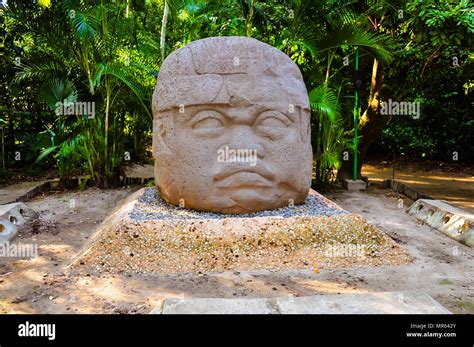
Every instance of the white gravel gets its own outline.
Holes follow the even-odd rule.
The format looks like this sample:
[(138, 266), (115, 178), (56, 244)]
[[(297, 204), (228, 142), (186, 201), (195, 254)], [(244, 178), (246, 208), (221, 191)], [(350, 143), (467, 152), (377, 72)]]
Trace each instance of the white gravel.
[(164, 201), (159, 195), (159, 193), (155, 187), (146, 189), (144, 194), (140, 198), (134, 209), (130, 215), (131, 219), (139, 220), (160, 219), (181, 219), (185, 220), (192, 219), (212, 219), (235, 218), (264, 217), (280, 217), (284, 218), (298, 216), (328, 216), (348, 214), (349, 212), (330, 205), (326, 199), (318, 194), (309, 194), (304, 204), (287, 207), (271, 210), (260, 211), (252, 214), (225, 214), (199, 211), (177, 207)]

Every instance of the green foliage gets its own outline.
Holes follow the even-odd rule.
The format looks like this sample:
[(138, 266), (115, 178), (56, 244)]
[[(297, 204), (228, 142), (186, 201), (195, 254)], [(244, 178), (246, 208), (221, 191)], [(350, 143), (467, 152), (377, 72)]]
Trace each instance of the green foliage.
[(321, 85), (310, 91), (309, 96), (310, 104), (312, 109), (316, 111), (320, 117), (327, 117), (330, 121), (335, 122), (340, 116), (340, 112), (339, 105), (337, 97), (331, 89), (324, 85)]
[(417, 35), (417, 41), (422, 42), (429, 39), (433, 46), (444, 45), (460, 45), (465, 38), (472, 41), (472, 35), (474, 32), (474, 7), (471, 1), (467, 0), (422, 1), (424, 2), (412, 0), (407, 5), (408, 10), (418, 14), (415, 18), (415, 31)]
[[(169, 10), (166, 27), (162, 28), (165, 0), (115, 2), (92, 0), (42, 1), (9, 1), (7, 9), (0, 9), (2, 42), (0, 46), (0, 117), (2, 174), (23, 170), (37, 174), (53, 166), (65, 182), (75, 174), (88, 173), (96, 185), (109, 186), (116, 183), (125, 150), (131, 154), (132, 160), (149, 161), (152, 132), (151, 98), (162, 58), (191, 41), (211, 36), (247, 35), (272, 45), (290, 56), (300, 67), (308, 89), (312, 112), (311, 126), (315, 169), (315, 187), (325, 190), (335, 178), (334, 174), (341, 165), (342, 151), (351, 150), (353, 95), (354, 48), (359, 47), (361, 68), (366, 82), (360, 94), (360, 104), (365, 108), (369, 97), (372, 64), (375, 58), (385, 65), (383, 96), (398, 101), (420, 101), (422, 111), (420, 119), (394, 116), (374, 149), (385, 154), (404, 153), (418, 157), (423, 153), (431, 158), (446, 159), (456, 149), (465, 160), (472, 156), (472, 105), (473, 72), (472, 35), (474, 26), (472, 1), (464, 0), (423, 1), (415, 0), (330, 0), (326, 1), (300, 0), (247, 1), (233, 0), (166, 0)], [(95, 102), (95, 118), (55, 114), (56, 102)], [(15, 161), (12, 154), (21, 151), (23, 160)]]
[(342, 153), (351, 146), (351, 140), (346, 133), (343, 125), (338, 96), (326, 85), (315, 87), (309, 94), (310, 104), (313, 111), (313, 117), (314, 123), (312, 135), (315, 177), (315, 187), (319, 190), (323, 191), (327, 189), (330, 183), (335, 182), (337, 170), (341, 167), (342, 161)]
[(56, 110), (58, 102), (69, 104), (70, 103), (74, 103), (77, 101), (78, 95), (77, 91), (74, 85), (68, 80), (60, 79), (56, 78), (52, 78), (47, 80), (40, 86), (39, 95), (40, 100), (46, 102), (53, 111)]
[[(39, 88), (32, 92), (38, 95), (39, 107), (44, 103), (51, 114), (41, 127), (50, 131), (52, 143), (41, 150), (37, 163), (50, 157), (54, 159), (61, 179), (68, 180), (72, 174), (84, 170), (90, 174), (96, 184), (106, 186), (113, 182), (119, 171), (120, 159), (125, 150), (122, 146), (123, 131), (128, 110), (143, 110), (147, 119), (137, 118), (149, 128), (151, 124), (151, 92), (155, 81), (150, 69), (158, 70), (155, 57), (148, 56), (146, 51), (141, 51), (135, 35), (140, 25), (138, 17), (126, 15), (123, 5), (112, 4), (108, 5), (91, 1), (83, 5), (73, 1), (53, 3), (49, 7), (33, 12), (31, 4), (12, 3), (7, 10), (7, 27), (14, 29), (12, 34), (23, 33), (24, 37), (32, 38), (36, 44), (28, 46), (10, 82), (14, 85), (38, 80)], [(56, 102), (86, 102), (95, 103), (96, 113), (94, 120), (77, 115), (55, 115)], [(143, 153), (147, 142), (140, 142), (141, 148), (134, 149)], [(34, 17), (37, 23), (30, 23)], [(57, 40), (60, 36), (67, 40)]]
[(397, 57), (387, 70), (385, 83), (392, 99), (397, 100), (421, 102), (421, 115), (419, 119), (403, 116), (393, 117), (390, 124), (384, 131), (374, 150), (383, 153), (395, 153), (417, 158), (423, 158), (435, 160), (452, 160), (453, 152), (459, 152), (459, 161), (474, 161), (473, 144), (474, 123), (472, 119), (472, 111), (474, 104), (472, 100), (472, 90), (468, 87), (473, 84), (472, 37), (474, 26), (474, 7), (470, 1), (413, 1), (407, 3), (407, 9), (410, 19), (403, 23), (403, 33), (396, 45)]

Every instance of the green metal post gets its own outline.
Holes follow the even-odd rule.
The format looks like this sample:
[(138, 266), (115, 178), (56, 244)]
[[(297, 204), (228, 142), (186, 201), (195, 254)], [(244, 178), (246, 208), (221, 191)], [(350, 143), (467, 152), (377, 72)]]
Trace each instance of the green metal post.
[[(358, 108), (358, 91), (357, 86), (355, 90), (354, 111), (354, 137), (353, 141), (354, 147), (353, 173), (353, 181), (357, 180), (358, 157), (358, 125), (359, 121)], [(357, 72), (358, 70), (359, 64), (359, 60), (358, 47), (356, 47), (355, 50), (355, 68)]]

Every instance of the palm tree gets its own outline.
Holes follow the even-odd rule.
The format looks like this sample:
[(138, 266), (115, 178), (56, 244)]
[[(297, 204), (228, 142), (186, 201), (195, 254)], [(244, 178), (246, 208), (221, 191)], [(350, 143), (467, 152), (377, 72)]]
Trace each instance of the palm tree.
[[(124, 10), (127, 4), (119, 6), (99, 4), (83, 10), (65, 2), (52, 7), (57, 16), (69, 17), (69, 24), (65, 26), (60, 21), (46, 30), (32, 26), (31, 31), (35, 33), (35, 38), (39, 44), (35, 58), (38, 63), (26, 61), (21, 64), (16, 76), (17, 81), (34, 78), (47, 79), (66, 79), (73, 82), (75, 89), (82, 91), (81, 95), (85, 100), (97, 103), (98, 116), (87, 122), (77, 118), (75, 132), (63, 142), (79, 146), (91, 175), (98, 185), (107, 186), (116, 174), (119, 162), (120, 145), (115, 142), (110, 144), (111, 119), (115, 124), (113, 109), (118, 96), (123, 96), (125, 90), (130, 90), (135, 97), (135, 101), (147, 116), (148, 121), (151, 125), (151, 114), (149, 104), (151, 93), (149, 86), (154, 85), (154, 78), (149, 74), (150, 66), (127, 62), (122, 46), (133, 40), (134, 24), (132, 16)], [(60, 144), (56, 144), (56, 151), (50, 150), (44, 153), (56, 154)], [(66, 45), (63, 40), (56, 39), (66, 36), (69, 41)], [(89, 135), (80, 137), (80, 141), (71, 141), (84, 134)], [(145, 78), (138, 82), (136, 76)], [(111, 139), (115, 141), (119, 138), (114, 135)], [(130, 105), (130, 111), (135, 110), (134, 106)], [(20, 11), (14, 14), (21, 15)]]
[[(289, 6), (291, 10), (292, 16), (288, 18), (287, 28), (276, 41), (280, 43), (279, 48), (298, 61), (302, 56), (307, 56), (303, 61), (305, 65), (303, 69), (306, 73), (310, 101), (313, 111), (313, 149), (315, 165), (315, 186), (320, 189), (325, 189), (332, 172), (342, 166), (341, 157), (344, 150), (350, 147), (348, 140), (351, 133), (344, 131), (345, 118), (341, 111), (340, 99), (343, 86), (349, 84), (347, 79), (342, 78), (341, 71), (347, 68), (341, 63), (337, 69), (333, 68), (336, 58), (346, 53), (348, 60), (352, 54), (351, 49), (358, 47), (363, 52), (372, 56), (378, 61), (387, 62), (391, 61), (391, 54), (386, 47), (386, 37), (380, 33), (370, 32), (363, 24), (354, 10), (352, 1), (317, 2), (296, 0), (289, 0)], [(336, 95), (335, 89), (339, 90)]]
[[(357, 125), (359, 134), (361, 139), (358, 146), (359, 151), (358, 158), (357, 176), (361, 178), (361, 170), (363, 161), (368, 149), (375, 140), (381, 135), (382, 131), (389, 122), (390, 118), (381, 116), (379, 110), (384, 91), (382, 87), (383, 83), (384, 66), (392, 60), (391, 55), (383, 55), (373, 54), (373, 58), (370, 80), (370, 89), (366, 107), (361, 116)], [(367, 32), (366, 35), (371, 35), (374, 37), (382, 37), (381, 30), (385, 25), (384, 32), (386, 33), (395, 32), (391, 27), (399, 27), (397, 22), (384, 25), (393, 16), (388, 16), (389, 13), (398, 13), (399, 10), (404, 8), (405, 1), (401, 0), (366, 0), (364, 5), (365, 9), (360, 20)], [(352, 176), (353, 156), (348, 161), (344, 161), (342, 166), (338, 173), (338, 178), (341, 180)], [(386, 45), (392, 44), (391, 38), (384, 34)]]

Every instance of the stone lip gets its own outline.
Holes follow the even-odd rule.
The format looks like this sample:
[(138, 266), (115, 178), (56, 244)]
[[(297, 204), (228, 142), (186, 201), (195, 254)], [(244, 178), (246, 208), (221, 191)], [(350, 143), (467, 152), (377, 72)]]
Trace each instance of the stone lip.
[(139, 197), (138, 201), (130, 215), (132, 220), (169, 219), (177, 220), (178, 219), (211, 219), (234, 218), (278, 217), (285, 218), (303, 216), (328, 216), (349, 213), (333, 202), (311, 189), (304, 204), (284, 207), (276, 209), (260, 211), (248, 214), (228, 214), (208, 212), (203, 212), (189, 209), (181, 208), (168, 203), (161, 199), (157, 188), (146, 188), (142, 195)]
[[(312, 269), (317, 272), (321, 268), (350, 267), (404, 264), (412, 260), (393, 240), (358, 215), (349, 213), (315, 192), (310, 193), (313, 208), (306, 207), (312, 213), (302, 214), (305, 204), (300, 206), (300, 214), (290, 215), (283, 213), (283, 209), (273, 210), (274, 215), (248, 217), (213, 214), (213, 218), (195, 218), (199, 212), (175, 209), (177, 218), (169, 218), (169, 206), (156, 200), (147, 202), (151, 190), (142, 189), (131, 196), (109, 217), (100, 226), (86, 247), (71, 264), (70, 269), (84, 270), (92, 274), (99, 274), (103, 272), (150, 273), (212, 272), (265, 269), (277, 270), (290, 269)], [(189, 213), (184, 216), (178, 212)]]
[(166, 299), (161, 306), (153, 310), (149, 314), (450, 314), (450, 312), (425, 292), (408, 291), (390, 292), (366, 293), (337, 295), (331, 294), (299, 297), (257, 298), (240, 298), (236, 299), (220, 298), (176, 298)]

